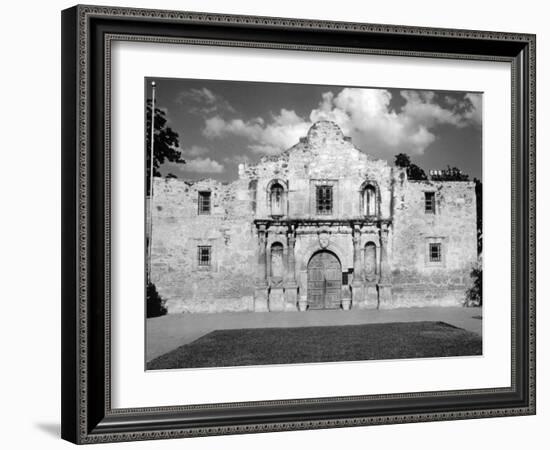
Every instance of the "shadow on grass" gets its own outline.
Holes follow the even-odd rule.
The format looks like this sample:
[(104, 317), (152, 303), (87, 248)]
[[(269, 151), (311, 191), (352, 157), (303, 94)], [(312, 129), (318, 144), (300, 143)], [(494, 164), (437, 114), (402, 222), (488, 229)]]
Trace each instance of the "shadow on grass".
[(408, 322), (397, 323), (289, 328), (268, 328), (217, 330), (150, 361), (147, 365), (148, 370), (182, 368), (219, 367), (254, 365), (373, 360), (436, 357), (482, 355), (481, 337), (474, 333), (440, 322)]

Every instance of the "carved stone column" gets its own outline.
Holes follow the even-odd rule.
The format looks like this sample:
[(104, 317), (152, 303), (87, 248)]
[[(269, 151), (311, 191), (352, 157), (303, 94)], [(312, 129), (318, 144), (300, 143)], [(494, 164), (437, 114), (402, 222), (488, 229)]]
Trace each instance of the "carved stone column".
[(298, 285), (296, 281), (295, 258), (295, 242), (296, 240), (294, 230), (292, 226), (290, 226), (287, 233), (287, 261), (286, 268), (287, 266), (285, 285), (285, 310), (290, 311), (296, 311), (298, 307), (297, 303), (298, 301), (297, 295), (298, 291)]
[(389, 229), (387, 224), (382, 224), (380, 231), (380, 248), (381, 252), (380, 263), (380, 281), (378, 285), (379, 308), (384, 308), (391, 307), (392, 299), (392, 287), (390, 269), (388, 258), (388, 252), (387, 252), (389, 236)]
[(258, 232), (259, 241), (258, 250), (258, 286), (267, 286), (267, 252), (266, 250), (267, 234), (265, 225), (260, 225)]
[(258, 226), (258, 238), (257, 265), (256, 284), (254, 296), (254, 311), (268, 311), (268, 286), (267, 282), (266, 237), (267, 232), (265, 225), (262, 224)]
[(306, 311), (308, 307), (308, 303), (307, 282), (308, 282), (307, 275), (307, 270), (301, 270), (299, 276), (299, 294), (298, 307), (299, 311)]
[(389, 266), (387, 249), (388, 243), (388, 237), (389, 231), (387, 225), (383, 225), (380, 231), (380, 247), (381, 251), (380, 266), (380, 283), (388, 283), (390, 275), (389, 270)]
[[(363, 269), (361, 263), (361, 231), (359, 225), (354, 225), (352, 230), (353, 250), (353, 270), (352, 293), (352, 306), (354, 309), (362, 307), (363, 297)], [(345, 305), (343, 301), (343, 309), (349, 309), (349, 305)]]
[[(369, 243), (363, 248), (364, 254), (364, 277), (365, 281), (364, 286), (364, 309), (374, 309), (378, 308), (378, 286), (380, 266), (379, 261), (380, 256), (379, 235), (375, 237), (371, 234), (368, 239)], [(378, 241), (378, 246), (373, 242)]]
[(278, 245), (275, 252), (273, 242), (282, 242), (286, 238), (286, 234), (282, 234), (280, 228), (277, 227), (272, 230), (273, 234), (269, 238), (267, 242), (267, 250), (266, 254), (267, 264), (268, 296), (268, 307), (269, 311), (284, 311), (284, 282), (286, 278), (287, 266), (287, 250), (285, 245), (281, 249)]

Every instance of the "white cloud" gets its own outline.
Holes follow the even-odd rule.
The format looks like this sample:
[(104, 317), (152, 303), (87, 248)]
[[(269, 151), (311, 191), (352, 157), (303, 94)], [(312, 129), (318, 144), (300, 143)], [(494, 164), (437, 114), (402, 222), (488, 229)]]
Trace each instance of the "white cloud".
[(228, 164), (234, 164), (249, 163), (253, 162), (250, 156), (246, 154), (240, 154), (238, 155), (234, 155), (223, 158), (223, 161)]
[(187, 172), (206, 173), (220, 173), (224, 172), (225, 168), (222, 164), (208, 157), (206, 158), (198, 158), (187, 160), (185, 165), (182, 166), (182, 170)]
[(241, 119), (235, 119), (227, 121), (219, 116), (217, 116), (207, 119), (203, 131), (204, 136), (208, 138), (222, 138), (228, 135), (240, 136), (247, 139), (251, 142), (248, 147), (252, 152), (262, 154), (275, 154), (290, 147), (296, 143), (300, 137), (306, 134), (310, 124), (298, 116), (294, 111), (282, 109), (279, 114), (272, 116), (271, 120), (268, 124), (261, 118), (255, 118), (245, 122)]
[(243, 137), (249, 141), (248, 147), (252, 152), (260, 154), (276, 154), (297, 143), (301, 136), (305, 136), (310, 126), (315, 122), (321, 120), (330, 120), (336, 122), (342, 129), (345, 134), (353, 137), (355, 144), (365, 152), (374, 151), (380, 154), (394, 155), (397, 151), (413, 154), (422, 154), (430, 144), (436, 140), (435, 127), (446, 124), (458, 127), (481, 124), (481, 94), (467, 94), (459, 101), (453, 102), (451, 97), (439, 100), (436, 93), (429, 91), (400, 91), (404, 104), (398, 112), (391, 107), (392, 94), (384, 89), (343, 88), (336, 96), (332, 91), (324, 93), (317, 107), (310, 112), (308, 120), (297, 115), (295, 111), (283, 109), (267, 121), (260, 117), (249, 120), (235, 119), (227, 120), (217, 115), (206, 120), (203, 135), (210, 139), (222, 138), (230, 135)]
[(196, 145), (194, 145), (189, 148), (184, 148), (179, 150), (183, 156), (192, 157), (201, 156), (206, 154), (210, 152), (208, 148)]
[(482, 94), (473, 94), (469, 93), (465, 95), (465, 101), (471, 103), (467, 107), (466, 111), (464, 113), (465, 117), (469, 120), (478, 125), (481, 125), (482, 121)]
[(447, 105), (453, 106), (457, 104), (458, 102), (458, 101), (455, 97), (448, 95), (447, 94), (444, 98), (445, 101)]
[(176, 102), (185, 107), (187, 111), (195, 114), (206, 115), (223, 112), (235, 113), (235, 110), (230, 103), (221, 96), (211, 91), (210, 89), (204, 87), (199, 89), (193, 88), (180, 92), (176, 98)]
[(353, 136), (355, 143), (366, 152), (372, 149), (393, 154), (400, 151), (421, 155), (429, 145), (435, 141), (436, 137), (434, 130), (437, 125), (448, 124), (460, 127), (480, 122), (479, 108), (480, 102), (468, 98), (471, 94), (466, 95), (462, 107), (451, 105), (451, 109), (443, 107), (437, 102), (437, 94), (430, 91), (401, 91), (400, 95), (405, 102), (398, 113), (390, 107), (392, 96), (389, 91), (382, 89), (369, 89), (345, 88), (336, 96), (331, 92), (325, 93), (318, 107), (311, 112), (310, 117), (311, 122), (322, 120), (332, 120), (339, 124), (345, 133)]

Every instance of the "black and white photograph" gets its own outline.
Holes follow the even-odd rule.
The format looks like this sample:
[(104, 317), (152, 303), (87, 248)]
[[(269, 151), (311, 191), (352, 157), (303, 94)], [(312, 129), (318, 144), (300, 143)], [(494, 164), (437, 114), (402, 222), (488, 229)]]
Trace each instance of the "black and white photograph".
[(65, 450), (88, 444), (135, 450), (332, 450), (342, 448), (417, 450), (540, 449), (549, 436), (550, 390), (543, 381), (550, 372), (550, 329), (543, 318), (550, 317), (550, 287), (543, 275), (550, 271), (549, 201), (550, 95), (550, 30), (544, 1), (506, 2), (403, 0), (380, 2), (292, 0), (107, 0), (79, 5), (69, 0), (32, 1), (3, 4), (2, 213), (2, 418), (1, 449)]
[(410, 87), (346, 86), (224, 80), (159, 78), (150, 76), (144, 79), (144, 88), (145, 232), (146, 277), (145, 370), (187, 369), (449, 357), (478, 357), (483, 354), (482, 233), (483, 92), (429, 90)]

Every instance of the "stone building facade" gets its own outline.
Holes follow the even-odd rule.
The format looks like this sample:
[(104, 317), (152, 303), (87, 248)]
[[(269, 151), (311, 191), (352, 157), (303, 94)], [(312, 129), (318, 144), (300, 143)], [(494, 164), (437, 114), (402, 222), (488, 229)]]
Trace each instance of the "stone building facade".
[(262, 158), (257, 165), (239, 165), (239, 179), (229, 184), (207, 179), (195, 182), (156, 178), (154, 184), (151, 276), (170, 313), (238, 311), (305, 311), (314, 309), (387, 308), (410, 306), (460, 305), (471, 282), (469, 274), (477, 259), (475, 186), (473, 182), (409, 181), (405, 170), (371, 158), (356, 148), (334, 122), (316, 122), (296, 145), (276, 156)]

